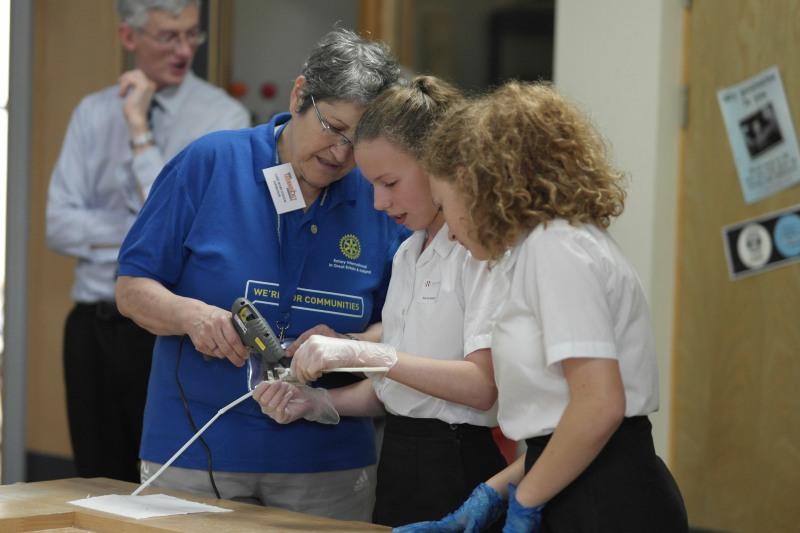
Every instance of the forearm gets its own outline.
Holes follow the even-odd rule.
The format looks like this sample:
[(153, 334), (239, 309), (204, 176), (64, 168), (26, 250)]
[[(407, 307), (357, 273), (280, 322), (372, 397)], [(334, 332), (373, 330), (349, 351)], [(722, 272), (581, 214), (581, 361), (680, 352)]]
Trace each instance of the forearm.
[(121, 210), (80, 208), (57, 201), (49, 201), (47, 209), (47, 243), (49, 248), (59, 253), (97, 262), (114, 262), (120, 246), (133, 220), (133, 214)]
[(381, 342), (382, 338), (382, 322), (377, 322), (370, 325), (367, 329), (362, 332), (358, 333), (350, 333), (346, 336), (360, 340), (371, 342)]
[(138, 212), (149, 194), (151, 188), (157, 177), (163, 168), (166, 162), (160, 150), (157, 146), (153, 145), (141, 149), (139, 153), (135, 154), (132, 163), (132, 170), (135, 181), (134, 185), (137, 192), (135, 199), (130, 207)]
[[(596, 373), (589, 380), (576, 383), (570, 377), (570, 400), (550, 440), (530, 471), (520, 483), (517, 494), (518, 501), (525, 506), (538, 505), (547, 501), (557, 494), (582, 473), (597, 456), (617, 429), (624, 416), (625, 408), (624, 391), (618, 377), (616, 363), (600, 362), (606, 366), (613, 364), (613, 373), (596, 366), (592, 369), (589, 362), (583, 363), (588, 371)], [(604, 384), (604, 374), (610, 376)]]
[(575, 409), (568, 408), (548, 444), (532, 468), (519, 485), (517, 498), (524, 506), (533, 506), (546, 502), (561, 491), (584, 471), (595, 458), (613, 433), (615, 426), (589, 428), (592, 420)]
[(329, 389), (329, 393), (334, 406), (341, 416), (380, 416), (386, 414), (383, 405), (377, 397), (369, 379), (365, 379), (351, 385), (339, 388)]
[(474, 352), (463, 360), (441, 360), (418, 356), (399, 351), (397, 364), (386, 374), (389, 378), (432, 396), (481, 410), (488, 410), (495, 404), (497, 391), (494, 381), (490, 351), (485, 349)]
[(505, 468), (490, 478), (486, 483), (500, 493), (503, 498), (507, 498), (508, 494), (508, 487), (509, 483), (518, 485), (524, 476), (524, 468), (525, 456), (523, 455)]
[(154, 280), (148, 278), (121, 276), (117, 279), (116, 296), (116, 302), (121, 313), (131, 319), (145, 329), (156, 335), (182, 335), (187, 333), (193, 317), (202, 312), (207, 305), (201, 301), (176, 295)]

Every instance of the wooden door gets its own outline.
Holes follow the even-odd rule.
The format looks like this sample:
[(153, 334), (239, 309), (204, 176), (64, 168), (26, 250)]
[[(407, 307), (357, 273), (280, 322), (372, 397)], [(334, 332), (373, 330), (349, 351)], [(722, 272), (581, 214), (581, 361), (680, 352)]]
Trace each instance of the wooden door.
[(83, 96), (116, 82), (122, 67), (122, 53), (118, 43), (115, 4), (106, 0), (85, 0), (65, 2), (61, 0), (37, 0), (34, 5), (34, 63), (32, 69), (32, 144), (31, 153), (28, 291), (28, 323), (27, 450), (39, 454), (58, 457), (71, 457), (64, 399), (62, 360), (62, 335), (66, 316), (72, 304), (70, 296), (75, 260), (50, 252), (45, 243), (45, 209), (50, 175), (61, 148), (63, 138), (71, 112)]
[(800, 203), (800, 187), (794, 187), (749, 205), (744, 202), (716, 95), (718, 90), (748, 78), (775, 64), (779, 68), (796, 129), (800, 124), (800, 0), (694, 0), (687, 17), (688, 118), (680, 195), (672, 441), (672, 465), (686, 501), (690, 520), (694, 526), (734, 532), (772, 532), (797, 531), (800, 515), (797, 499), (800, 494), (800, 263), (735, 281), (729, 280), (721, 235), (721, 227)]

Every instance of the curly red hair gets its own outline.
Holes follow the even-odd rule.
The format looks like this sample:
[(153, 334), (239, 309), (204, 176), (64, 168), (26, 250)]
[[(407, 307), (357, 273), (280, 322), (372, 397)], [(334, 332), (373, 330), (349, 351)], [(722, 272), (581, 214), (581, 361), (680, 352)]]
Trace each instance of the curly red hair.
[(495, 260), (536, 226), (557, 218), (567, 219), (571, 224), (590, 223), (605, 228), (623, 211), (625, 197), (624, 176), (613, 168), (608, 160), (606, 146), (586, 115), (562, 97), (549, 84), (509, 82), (491, 93), (450, 111), (433, 132), (426, 147), (423, 162), (431, 177), (452, 184), (463, 197), (470, 213), (472, 234)]

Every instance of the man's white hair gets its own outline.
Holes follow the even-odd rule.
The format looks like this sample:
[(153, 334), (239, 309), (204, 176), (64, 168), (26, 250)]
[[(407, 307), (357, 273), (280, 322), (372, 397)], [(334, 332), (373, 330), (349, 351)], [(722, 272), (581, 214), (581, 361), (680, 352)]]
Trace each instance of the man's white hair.
[(188, 5), (192, 4), (196, 5), (199, 11), (201, 7), (201, 0), (117, 0), (117, 8), (121, 21), (136, 29), (142, 29), (147, 22), (149, 11), (154, 10), (160, 10), (168, 12), (175, 16), (179, 16)]

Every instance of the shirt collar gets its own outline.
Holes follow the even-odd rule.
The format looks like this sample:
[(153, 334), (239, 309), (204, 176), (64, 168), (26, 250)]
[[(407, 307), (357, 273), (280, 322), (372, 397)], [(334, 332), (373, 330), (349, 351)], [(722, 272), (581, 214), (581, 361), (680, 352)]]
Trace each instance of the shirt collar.
[(332, 208), (341, 203), (347, 202), (351, 204), (355, 203), (358, 196), (359, 188), (367, 185), (366, 179), (362, 175), (360, 171), (356, 167), (339, 180), (331, 184), (328, 188), (328, 195), (326, 201), (327, 205)]
[(291, 113), (285, 112), (274, 115), (268, 123), (255, 126), (254, 130), (265, 136), (266, 144), (270, 153), (264, 154), (266, 157), (263, 161), (256, 157), (253, 162), (254, 166), (253, 179), (258, 183), (266, 186), (266, 182), (262, 173), (262, 169), (271, 167), (275, 165), (275, 157), (277, 152), (276, 131), (276, 126), (280, 126), (288, 123), (291, 117)]
[(192, 89), (198, 82), (196, 77), (190, 69), (184, 79), (180, 84), (163, 88), (154, 95), (153, 99), (163, 111), (172, 116), (176, 115), (183, 102), (192, 91)]
[(449, 228), (445, 222), (434, 238), (430, 246), (442, 257), (447, 257), (452, 252), (455, 247), (461, 245), (455, 241), (449, 239)]
[(406, 249), (410, 257), (411, 263), (415, 263), (421, 259), (424, 264), (429, 261), (434, 253), (443, 258), (448, 257), (456, 247), (461, 245), (456, 242), (449, 239), (449, 230), (445, 222), (435, 236), (428, 248), (421, 250), (427, 236), (425, 230), (417, 230), (408, 238), (409, 243)]

